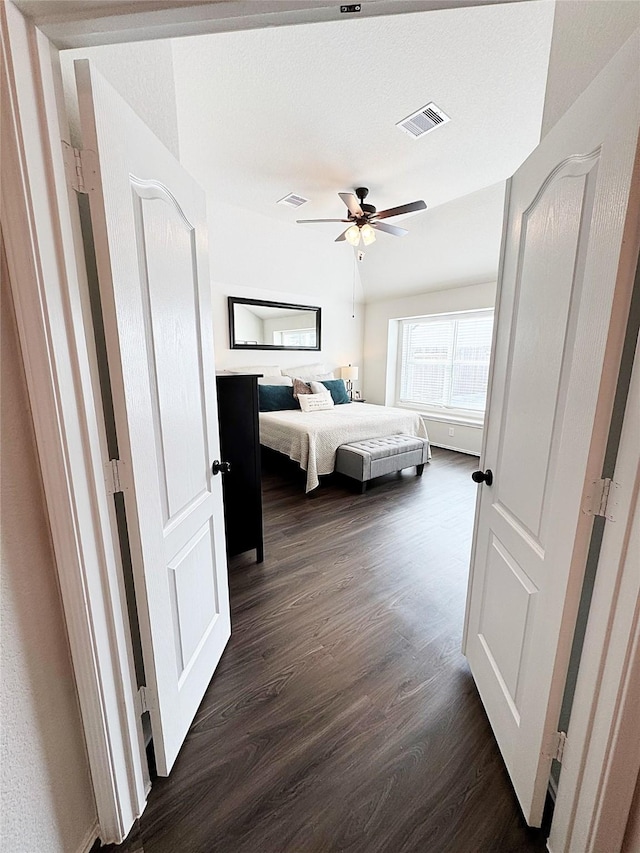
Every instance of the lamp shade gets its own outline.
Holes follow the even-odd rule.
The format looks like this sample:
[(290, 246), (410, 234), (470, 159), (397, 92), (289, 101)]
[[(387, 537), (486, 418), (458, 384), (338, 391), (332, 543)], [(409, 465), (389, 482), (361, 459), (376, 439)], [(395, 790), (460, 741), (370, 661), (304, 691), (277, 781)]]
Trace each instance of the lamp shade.
[(349, 365), (348, 367), (340, 367), (341, 379), (346, 380), (353, 381), (358, 379), (358, 375), (359, 369), (357, 366), (353, 366)]
[(361, 229), (361, 234), (364, 245), (367, 246), (374, 242), (376, 239), (376, 235), (374, 230), (371, 225), (367, 224), (363, 225)]
[(349, 227), (345, 233), (345, 240), (353, 246), (357, 246), (360, 241), (360, 230), (357, 225), (353, 225)]

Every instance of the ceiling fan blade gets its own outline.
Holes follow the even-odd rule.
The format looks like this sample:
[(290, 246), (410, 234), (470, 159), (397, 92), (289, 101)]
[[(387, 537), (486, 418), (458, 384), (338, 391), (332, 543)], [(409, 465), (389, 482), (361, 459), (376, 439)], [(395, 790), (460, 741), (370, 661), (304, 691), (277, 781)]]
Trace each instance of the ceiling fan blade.
[(406, 229), (384, 223), (375, 222), (371, 222), (371, 227), (376, 230), (391, 234), (395, 236), (400, 237), (407, 235), (409, 233)]
[(405, 214), (412, 212), (426, 209), (427, 207), (426, 203), (422, 200), (410, 203), (381, 211), (374, 214), (374, 219), (380, 219)]
[(296, 220), (296, 223), (331, 223), (340, 222), (345, 223), (350, 221), (346, 219), (310, 219), (308, 220)]
[(339, 235), (336, 239), (335, 242), (345, 241), (346, 239), (346, 234), (349, 229), (347, 229)]
[(352, 193), (337, 193), (354, 217), (363, 217), (364, 213), (356, 196)]

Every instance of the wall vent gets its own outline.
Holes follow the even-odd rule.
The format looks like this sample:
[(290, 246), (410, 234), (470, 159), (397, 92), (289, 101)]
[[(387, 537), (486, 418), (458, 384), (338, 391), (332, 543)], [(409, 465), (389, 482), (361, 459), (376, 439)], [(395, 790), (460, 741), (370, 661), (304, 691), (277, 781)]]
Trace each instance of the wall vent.
[(413, 138), (418, 138), (433, 130), (442, 124), (449, 122), (450, 118), (438, 107), (432, 102), (423, 107), (395, 125)]
[(308, 199), (294, 193), (290, 193), (284, 197), (276, 202), (279, 204), (283, 204), (291, 207), (296, 208), (300, 206), (309, 201)]

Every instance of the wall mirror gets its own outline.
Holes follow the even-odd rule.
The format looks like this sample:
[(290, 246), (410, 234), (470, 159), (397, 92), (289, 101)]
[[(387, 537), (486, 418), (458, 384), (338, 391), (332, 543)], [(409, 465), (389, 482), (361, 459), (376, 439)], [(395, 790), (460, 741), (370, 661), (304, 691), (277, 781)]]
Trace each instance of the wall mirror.
[(317, 307), (234, 297), (229, 296), (228, 300), (230, 339), (231, 349), (290, 350), (320, 350), (321, 342), (321, 309)]

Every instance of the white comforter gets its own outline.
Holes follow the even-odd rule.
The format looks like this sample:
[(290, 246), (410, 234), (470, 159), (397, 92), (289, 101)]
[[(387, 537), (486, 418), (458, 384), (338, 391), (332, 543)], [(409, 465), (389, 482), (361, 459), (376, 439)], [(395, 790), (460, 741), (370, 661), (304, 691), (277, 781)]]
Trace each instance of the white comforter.
[(306, 413), (299, 410), (292, 410), (260, 413), (260, 443), (285, 455), (298, 463), (307, 472), (306, 493), (319, 486), (319, 476), (334, 471), (336, 451), (340, 445), (354, 441), (396, 434), (416, 435), (427, 438), (427, 432), (422, 419), (418, 413), (405, 410), (363, 403), (353, 403), (334, 406), (329, 410)]

